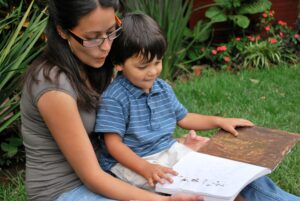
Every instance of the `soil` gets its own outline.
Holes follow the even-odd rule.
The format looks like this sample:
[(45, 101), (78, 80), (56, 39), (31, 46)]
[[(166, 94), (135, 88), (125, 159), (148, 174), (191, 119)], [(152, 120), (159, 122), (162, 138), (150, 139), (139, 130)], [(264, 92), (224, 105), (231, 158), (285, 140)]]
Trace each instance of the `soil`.
[(11, 178), (13, 178), (20, 173), (25, 171), (25, 164), (23, 163), (19, 163), (21, 164), (15, 164), (8, 167), (0, 167), (0, 185), (4, 184), (4, 185), (10, 182)]

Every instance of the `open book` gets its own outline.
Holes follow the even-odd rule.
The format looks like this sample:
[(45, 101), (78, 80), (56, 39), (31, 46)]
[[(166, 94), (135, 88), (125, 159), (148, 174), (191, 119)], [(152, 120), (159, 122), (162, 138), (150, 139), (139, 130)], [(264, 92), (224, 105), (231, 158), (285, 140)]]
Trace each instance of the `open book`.
[(178, 192), (184, 192), (204, 195), (205, 201), (232, 201), (247, 184), (264, 175), (271, 173), (289, 151), (300, 139), (300, 135), (272, 129), (257, 127), (243, 128), (238, 129), (239, 135), (235, 137), (223, 131), (219, 131), (199, 152), (192, 152), (183, 157), (179, 162), (174, 165), (173, 169), (180, 175), (173, 177), (174, 183), (157, 184), (155, 190), (162, 193), (171, 194)]

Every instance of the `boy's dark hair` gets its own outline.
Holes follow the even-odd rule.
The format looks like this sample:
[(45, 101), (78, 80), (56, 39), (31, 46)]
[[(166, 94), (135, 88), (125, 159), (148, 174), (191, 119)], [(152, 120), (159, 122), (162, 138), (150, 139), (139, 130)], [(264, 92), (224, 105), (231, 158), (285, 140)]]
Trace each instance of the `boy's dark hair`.
[(167, 46), (167, 42), (163, 33), (158, 24), (150, 17), (144, 14), (131, 13), (126, 15), (125, 16), (122, 21), (122, 33), (118, 38), (114, 40), (111, 51), (112, 55), (112, 60), (114, 64), (124, 64), (127, 59), (133, 56), (142, 55), (144, 62), (151, 62), (154, 58), (161, 59), (166, 51)]

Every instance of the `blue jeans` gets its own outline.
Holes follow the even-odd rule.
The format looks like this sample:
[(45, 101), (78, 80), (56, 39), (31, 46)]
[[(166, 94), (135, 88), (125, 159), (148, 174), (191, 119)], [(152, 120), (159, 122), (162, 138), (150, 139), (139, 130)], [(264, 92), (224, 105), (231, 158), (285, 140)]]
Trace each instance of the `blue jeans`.
[(83, 185), (80, 186), (70, 191), (63, 193), (60, 197), (53, 201), (115, 201), (111, 199), (110, 199), (92, 192), (89, 190)]
[[(286, 192), (281, 189), (267, 177), (265, 176), (254, 181), (248, 185), (241, 191), (240, 195), (247, 201), (300, 201), (300, 197), (290, 194)], [(90, 191), (83, 185), (82, 185), (68, 192), (63, 193), (60, 197), (54, 201), (113, 201), (113, 200), (100, 195), (98, 195)]]
[(300, 197), (290, 194), (284, 191), (275, 184), (272, 180), (265, 176), (254, 181), (248, 185), (241, 191), (240, 195), (247, 201), (300, 201)]

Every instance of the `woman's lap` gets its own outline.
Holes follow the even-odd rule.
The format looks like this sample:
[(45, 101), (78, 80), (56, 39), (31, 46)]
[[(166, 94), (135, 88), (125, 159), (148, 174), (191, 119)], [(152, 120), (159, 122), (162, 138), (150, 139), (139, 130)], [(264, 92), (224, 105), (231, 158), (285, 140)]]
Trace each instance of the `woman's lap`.
[[(254, 181), (247, 186), (242, 190), (241, 195), (246, 201), (300, 201), (300, 197), (290, 194), (284, 191), (280, 188), (267, 177), (265, 176)], [(115, 201), (108, 198), (94, 193), (89, 190), (83, 185), (82, 185), (68, 192), (63, 193), (60, 197), (54, 201)]]
[(265, 176), (254, 181), (247, 186), (242, 190), (241, 195), (247, 201), (296, 201), (300, 201), (300, 197), (290, 194), (287, 192), (278, 187), (272, 180)]
[(113, 200), (108, 198), (97, 194), (92, 192), (83, 185), (80, 186), (70, 191), (64, 193), (58, 198), (53, 201), (115, 201)]

